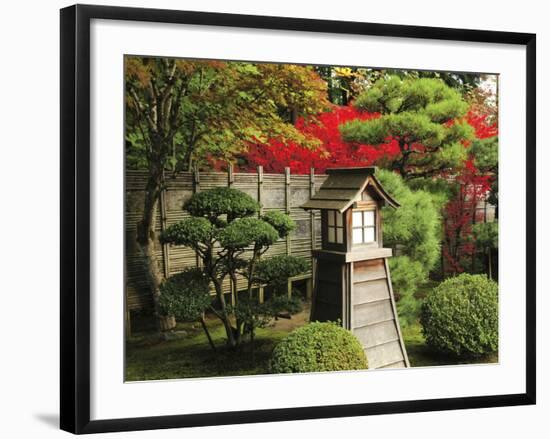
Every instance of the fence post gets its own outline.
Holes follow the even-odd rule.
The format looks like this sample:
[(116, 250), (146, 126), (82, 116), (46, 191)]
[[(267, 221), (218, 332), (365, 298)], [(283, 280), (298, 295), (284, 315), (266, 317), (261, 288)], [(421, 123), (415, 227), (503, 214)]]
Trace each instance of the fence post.
[[(290, 216), (291, 208), (291, 183), (290, 170), (289, 166), (284, 168), (285, 178), (285, 213)], [(286, 238), (286, 254), (290, 256), (292, 252), (291, 243), (291, 237), (289, 232)], [(290, 279), (287, 284), (287, 290), (288, 296), (290, 299), (292, 292), (292, 282)]]
[(198, 167), (195, 167), (193, 171), (193, 193), (197, 193), (200, 192), (200, 173)]
[[(200, 192), (200, 174), (199, 170), (197, 166), (195, 166), (193, 170), (192, 178), (193, 184), (192, 190), (193, 194)], [(201, 265), (201, 261), (198, 253), (196, 252), (195, 251), (196, 267), (200, 267)]]
[[(289, 167), (285, 167), (285, 213), (290, 216), (291, 211), (291, 189), (290, 191), (291, 186), (290, 169)], [(291, 239), (290, 234), (286, 236), (287, 248), (287, 255), (291, 255)]]
[(228, 164), (227, 170), (228, 178), (228, 187), (230, 188), (233, 186), (234, 182), (234, 173), (233, 164), (229, 163)]
[[(311, 301), (312, 298), (312, 292), (314, 287), (315, 269), (315, 261), (312, 257), (311, 276), (308, 280), (306, 286), (306, 298)], [(310, 210), (310, 224), (311, 246), (311, 251), (315, 250), (316, 242), (315, 215), (315, 211)], [(315, 168), (311, 167), (310, 170), (310, 190), (309, 197), (310, 199), (314, 196), (315, 192)]]
[[(232, 164), (228, 162), (227, 165), (227, 184), (230, 189), (234, 184), (234, 177), (233, 166)], [(231, 298), (231, 302), (232, 306), (235, 306), (236, 302), (236, 293), (238, 289), (238, 285), (236, 285), (230, 277), (229, 281)]]
[(257, 192), (258, 202), (260, 205), (260, 215), (264, 214), (263, 213), (263, 207), (262, 203), (263, 193), (263, 166), (259, 165), (258, 167), (257, 165), (257, 178), (258, 176), (257, 185), (258, 185)]
[[(167, 220), (166, 197), (166, 188), (164, 184), (164, 175), (163, 178), (163, 186), (161, 190), (159, 199), (161, 222), (161, 232), (164, 232), (167, 226)], [(168, 278), (170, 273), (170, 252), (168, 243), (163, 243), (162, 248), (164, 275), (165, 278)]]

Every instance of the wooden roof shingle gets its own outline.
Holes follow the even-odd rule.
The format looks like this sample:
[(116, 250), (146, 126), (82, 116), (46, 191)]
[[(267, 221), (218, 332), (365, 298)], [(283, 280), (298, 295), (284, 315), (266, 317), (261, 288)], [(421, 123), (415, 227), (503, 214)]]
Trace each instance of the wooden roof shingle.
[(353, 203), (361, 198), (361, 194), (368, 186), (373, 188), (380, 198), (384, 200), (386, 204), (397, 208), (399, 205), (384, 189), (374, 174), (377, 167), (361, 167), (359, 168), (337, 168), (327, 169), (328, 177), (313, 197), (300, 207), (309, 210), (313, 209), (330, 210), (337, 210), (342, 213), (350, 207)]

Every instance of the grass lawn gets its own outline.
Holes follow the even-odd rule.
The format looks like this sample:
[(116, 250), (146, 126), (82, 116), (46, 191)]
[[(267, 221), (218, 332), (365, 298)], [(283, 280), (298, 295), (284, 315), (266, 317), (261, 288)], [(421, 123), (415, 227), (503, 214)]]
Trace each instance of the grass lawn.
[(215, 318), (208, 319), (207, 324), (218, 351), (213, 353), (200, 324), (178, 324), (175, 332), (186, 331), (180, 339), (166, 340), (148, 333), (137, 334), (126, 342), (126, 381), (132, 381), (203, 377), (236, 376), (262, 374), (269, 374), (268, 363), (274, 346), (292, 330), (306, 323), (309, 316), (309, 308), (289, 319), (279, 319), (271, 326), (257, 330), (253, 352), (250, 343), (246, 343), (235, 350), (225, 349), (225, 331), (219, 320)]
[[(150, 331), (138, 332), (126, 342), (126, 381), (134, 381), (168, 379), (252, 375), (269, 373), (268, 364), (274, 346), (291, 331), (307, 322), (309, 315), (309, 306), (303, 312), (294, 316), (290, 319), (280, 319), (267, 328), (258, 328), (253, 351), (249, 342), (234, 350), (225, 349), (225, 331), (217, 318), (208, 319), (207, 324), (217, 347), (217, 353), (213, 352), (200, 325), (187, 323), (178, 324), (173, 339), (165, 339)], [(422, 334), (419, 322), (402, 328), (402, 332), (410, 363), (412, 367), (449, 365), (498, 362), (498, 353), (472, 358), (459, 358), (439, 354), (429, 349)], [(420, 299), (432, 285), (432, 284), (428, 284), (417, 293)]]

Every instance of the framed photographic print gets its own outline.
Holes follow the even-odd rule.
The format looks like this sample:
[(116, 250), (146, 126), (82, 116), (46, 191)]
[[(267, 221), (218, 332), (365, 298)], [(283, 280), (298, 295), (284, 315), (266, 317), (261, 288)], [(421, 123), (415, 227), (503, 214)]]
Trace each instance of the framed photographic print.
[(61, 428), (74, 433), (86, 433), (535, 404), (535, 34), (194, 12), (78, 5), (61, 10)]

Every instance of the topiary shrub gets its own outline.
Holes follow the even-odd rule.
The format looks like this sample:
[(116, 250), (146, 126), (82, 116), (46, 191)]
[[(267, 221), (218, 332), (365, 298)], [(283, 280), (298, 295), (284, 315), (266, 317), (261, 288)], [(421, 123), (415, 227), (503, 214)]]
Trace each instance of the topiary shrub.
[(483, 275), (471, 275), (465, 273), (444, 281), (428, 294), (422, 306), (421, 315), (422, 330), (428, 346), (443, 353), (448, 353), (460, 356), (474, 356), (496, 351), (498, 347), (498, 284)]
[(164, 280), (160, 287), (159, 305), (160, 311), (163, 315), (168, 315), (173, 316), (179, 321), (197, 321), (212, 302), (212, 296), (210, 295), (209, 280), (200, 269), (191, 268), (174, 275)]
[[(217, 309), (212, 309), (214, 315), (222, 321), (228, 346), (233, 348), (242, 343), (247, 334), (253, 342), (255, 329), (265, 326), (282, 310), (292, 313), (300, 305), (279, 296), (275, 303), (259, 302), (259, 295), (253, 294), (253, 289), (263, 284), (270, 286), (286, 285), (288, 278), (299, 274), (307, 269), (305, 262), (289, 256), (267, 259), (260, 259), (274, 243), (288, 236), (297, 225), (287, 214), (273, 211), (259, 217), (260, 204), (249, 195), (233, 188), (215, 188), (194, 194), (183, 206), (191, 216), (169, 226), (161, 235), (161, 242), (174, 245), (184, 245), (195, 251), (202, 263), (199, 271), (217, 296)], [(200, 310), (202, 305), (212, 308), (209, 296), (198, 294), (205, 289), (199, 286), (194, 293), (185, 293), (186, 286), (184, 281), (172, 288), (178, 278), (165, 282), (161, 288), (160, 311), (178, 317), (178, 313), (185, 318), (197, 315), (195, 311)], [(225, 299), (224, 285), (228, 277), (231, 281), (234, 301), (229, 306)], [(238, 275), (246, 279), (245, 294), (238, 294)], [(199, 318), (208, 337), (208, 331), (201, 312)], [(210, 337), (210, 344), (214, 347)]]
[(351, 370), (368, 369), (368, 364), (364, 351), (358, 339), (349, 331), (332, 322), (314, 322), (295, 330), (282, 340), (274, 349), (270, 363), (270, 368), (273, 373), (291, 373)]
[(209, 219), (213, 222), (222, 215), (226, 215), (228, 223), (237, 218), (251, 216), (258, 212), (260, 208), (260, 204), (250, 196), (236, 189), (224, 187), (218, 187), (203, 192), (195, 193), (185, 204), (183, 208), (195, 217), (205, 217)]

